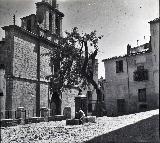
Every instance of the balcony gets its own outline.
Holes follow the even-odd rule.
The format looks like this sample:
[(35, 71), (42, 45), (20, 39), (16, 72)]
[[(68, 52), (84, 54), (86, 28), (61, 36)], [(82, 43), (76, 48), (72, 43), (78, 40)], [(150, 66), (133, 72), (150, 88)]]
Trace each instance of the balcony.
[(148, 70), (146, 69), (142, 69), (140, 70), (136, 70), (133, 75), (133, 77), (134, 81), (143, 81), (148, 80)]

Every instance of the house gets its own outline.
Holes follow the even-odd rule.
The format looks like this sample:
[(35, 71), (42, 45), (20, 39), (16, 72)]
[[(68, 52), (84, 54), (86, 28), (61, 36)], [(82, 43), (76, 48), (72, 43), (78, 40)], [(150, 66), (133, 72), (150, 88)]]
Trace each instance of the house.
[(153, 69), (153, 74), (155, 86), (155, 91), (157, 95), (157, 103), (159, 106), (159, 26), (160, 18), (158, 18), (154, 19), (155, 20), (149, 22), (150, 24), (151, 41), (152, 51)]
[[(150, 42), (133, 48), (129, 45), (127, 45), (127, 54), (123, 56), (109, 58), (103, 60), (105, 69), (105, 77), (104, 90), (105, 92), (104, 101), (106, 105), (107, 111), (108, 116), (119, 115), (137, 112), (158, 108), (159, 104), (159, 80), (158, 82), (159, 76), (159, 59), (158, 61), (159, 55), (159, 19), (150, 22), (151, 28), (151, 38)], [(157, 35), (156, 33), (152, 31), (156, 31)]]

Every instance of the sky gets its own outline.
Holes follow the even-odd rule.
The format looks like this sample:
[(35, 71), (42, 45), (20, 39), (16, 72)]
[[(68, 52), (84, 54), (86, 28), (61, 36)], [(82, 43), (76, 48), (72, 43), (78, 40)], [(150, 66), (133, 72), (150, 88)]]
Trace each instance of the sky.
[[(105, 74), (104, 65), (102, 60), (110, 57), (123, 55), (126, 54), (127, 48), (127, 44), (129, 44), (133, 47), (137, 46), (137, 40), (139, 40), (138, 45), (144, 44), (149, 41), (150, 33), (150, 26), (148, 22), (158, 17), (159, 17), (159, 0), (56, 0), (59, 5), (59, 10), (65, 14), (62, 25), (63, 31), (70, 31), (74, 27), (78, 27), (80, 33), (87, 33), (96, 30), (98, 35), (103, 35), (103, 38), (99, 42), (98, 47), (99, 45), (99, 53), (97, 57), (99, 62), (98, 73), (99, 79), (102, 75), (105, 79)], [(32, 14), (36, 14), (36, 7), (35, 3), (42, 0), (0, 0), (0, 27), (13, 24), (13, 14), (17, 15), (16, 16), (16, 24), (20, 26), (21, 23), (20, 18)], [(4, 35), (4, 31), (0, 28), (0, 41)]]

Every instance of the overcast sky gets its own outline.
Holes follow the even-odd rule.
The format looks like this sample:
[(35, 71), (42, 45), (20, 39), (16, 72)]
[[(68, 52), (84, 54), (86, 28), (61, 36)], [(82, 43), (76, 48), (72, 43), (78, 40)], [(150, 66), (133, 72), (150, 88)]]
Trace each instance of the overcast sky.
[[(59, 10), (65, 14), (65, 16), (63, 19), (63, 31), (70, 30), (74, 27), (78, 27), (80, 32), (82, 31), (87, 33), (92, 31), (96, 30), (98, 35), (104, 35), (104, 36), (99, 43), (100, 51), (98, 56), (99, 62), (99, 79), (102, 75), (104, 78), (104, 66), (102, 60), (110, 57), (122, 55), (126, 54), (126, 48), (127, 44), (131, 44), (132, 47), (137, 45), (137, 40), (139, 40), (139, 45), (149, 41), (150, 31), (150, 26), (148, 22), (158, 17), (159, 17), (159, 0), (56, 0), (59, 5)], [(20, 18), (31, 14), (36, 12), (36, 7), (35, 3), (42, 0), (0, 0), (0, 27), (8, 25), (13, 24), (13, 17), (14, 12), (16, 15), (16, 24), (20, 26)], [(2, 29), (0, 29), (0, 39), (4, 37), (4, 33)]]

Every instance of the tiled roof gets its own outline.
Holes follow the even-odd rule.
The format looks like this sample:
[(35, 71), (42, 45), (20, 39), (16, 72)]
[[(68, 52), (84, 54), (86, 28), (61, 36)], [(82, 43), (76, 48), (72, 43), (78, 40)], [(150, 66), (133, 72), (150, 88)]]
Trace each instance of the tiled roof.
[(155, 23), (160, 21), (160, 18), (155, 18), (155, 19), (149, 22), (150, 23)]
[[(115, 57), (107, 58), (107, 59), (102, 60), (103, 63), (104, 61), (108, 61), (108, 60), (115, 60), (115, 59), (124, 58), (124, 57), (130, 57), (130, 56), (141, 55), (141, 54), (150, 53), (152, 51), (149, 49), (148, 50), (140, 51), (135, 53), (130, 53), (128, 56), (127, 54), (124, 55), (123, 56), (115, 56)], [(143, 45), (137, 46), (140, 47), (143, 46)], [(134, 49), (138, 47), (135, 47), (131, 49)], [(148, 44), (148, 43), (147, 43)], [(145, 44), (144, 45), (145, 45)]]

